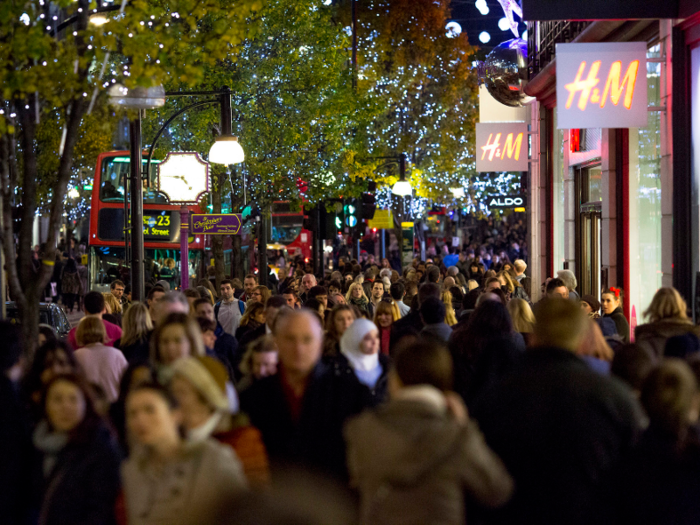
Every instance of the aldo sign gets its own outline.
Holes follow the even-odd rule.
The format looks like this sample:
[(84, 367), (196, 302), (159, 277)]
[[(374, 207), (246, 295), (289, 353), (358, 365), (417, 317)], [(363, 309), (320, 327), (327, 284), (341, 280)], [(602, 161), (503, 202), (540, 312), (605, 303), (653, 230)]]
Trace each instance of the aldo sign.
[[(524, 211), (526, 204), (526, 195), (512, 195), (510, 196), (492, 196), (487, 199), (488, 207), (491, 209), (516, 209), (516, 211)], [(523, 210), (517, 210), (521, 208)]]
[(508, 171), (528, 171), (528, 136), (527, 123), (476, 123), (476, 171), (481, 172)]
[(645, 42), (629, 42), (625, 43), (556, 44), (558, 129), (587, 128), (626, 128), (647, 126), (647, 106), (646, 57), (647, 46)]

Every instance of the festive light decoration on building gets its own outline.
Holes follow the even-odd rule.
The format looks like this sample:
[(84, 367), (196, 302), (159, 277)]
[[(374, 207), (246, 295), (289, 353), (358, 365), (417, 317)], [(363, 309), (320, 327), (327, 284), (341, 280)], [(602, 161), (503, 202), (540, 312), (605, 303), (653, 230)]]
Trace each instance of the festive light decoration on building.
[(522, 9), (516, 0), (498, 0), (502, 7), (509, 26), (515, 37), (519, 39), (520, 35), (518, 29), (518, 22), (514, 18), (514, 14), (517, 14), (522, 20), (523, 16)]

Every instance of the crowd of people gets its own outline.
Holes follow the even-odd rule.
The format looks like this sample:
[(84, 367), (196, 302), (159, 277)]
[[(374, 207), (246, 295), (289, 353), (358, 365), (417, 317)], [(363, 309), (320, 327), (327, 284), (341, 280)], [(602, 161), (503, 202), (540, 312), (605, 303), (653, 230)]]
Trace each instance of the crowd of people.
[(543, 298), (533, 304), (526, 263), (521, 259), (486, 260), (468, 249), (452, 258), (417, 260), (398, 273), (385, 258), (380, 265), (341, 259), (335, 271), (317, 277), (302, 265), (282, 270), (274, 287), (261, 286), (255, 274), (220, 282), (218, 290), (206, 278), (184, 291), (171, 290), (166, 280), (149, 287), (146, 302), (131, 302), (120, 279), (113, 281), (109, 293), (88, 292), (84, 298), (85, 316), (63, 342), (46, 325), (40, 328), (38, 351), (28, 360), (16, 325), (0, 322), (2, 376), (0, 382), (0, 515), (4, 524), (358, 523), (367, 524), (687, 524), (700, 522), (700, 425), (700, 339), (681, 296), (672, 287), (659, 289), (645, 314), (648, 322), (631, 332), (623, 313), (624, 291), (612, 286), (597, 297), (577, 294), (574, 274), (565, 270), (543, 283)]

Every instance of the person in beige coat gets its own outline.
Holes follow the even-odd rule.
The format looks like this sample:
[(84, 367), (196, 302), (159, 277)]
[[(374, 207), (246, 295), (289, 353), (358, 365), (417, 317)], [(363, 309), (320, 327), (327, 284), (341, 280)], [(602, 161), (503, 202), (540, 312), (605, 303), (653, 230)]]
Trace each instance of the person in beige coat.
[(191, 525), (217, 522), (220, 512), (247, 488), (247, 483), (240, 463), (232, 449), (210, 439), (187, 443), (181, 436), (179, 429), (182, 416), (169, 392), (157, 384), (143, 384), (135, 387), (128, 395), (126, 413), (128, 429), (138, 445), (122, 466), (122, 479), (128, 525)]
[(403, 348), (396, 357), (395, 366), (389, 377), (390, 401), (376, 410), (365, 412), (347, 424), (345, 433), (348, 446), (348, 465), (352, 483), (359, 489), (361, 524), (366, 525), (461, 525), (465, 523), (465, 498), (470, 497), (486, 507), (497, 507), (507, 502), (513, 491), (513, 481), (501, 461), (487, 446), (476, 423), (469, 419), (464, 406), (456, 394), (451, 393), (452, 367), (450, 356), (446, 349), (433, 343), (421, 341)]

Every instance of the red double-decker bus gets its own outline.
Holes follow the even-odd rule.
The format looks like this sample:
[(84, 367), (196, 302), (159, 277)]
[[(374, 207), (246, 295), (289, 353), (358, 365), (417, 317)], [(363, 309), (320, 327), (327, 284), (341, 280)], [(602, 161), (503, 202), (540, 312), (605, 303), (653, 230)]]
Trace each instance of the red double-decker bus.
[[(94, 176), (90, 214), (88, 268), (89, 289), (103, 292), (109, 290), (109, 284), (117, 278), (129, 283), (129, 261), (125, 256), (125, 229), (129, 223), (124, 209), (125, 181), (129, 178), (130, 160), (129, 151), (113, 151), (99, 154)], [(153, 159), (148, 179), (144, 181), (143, 196), (145, 281), (155, 276), (170, 281), (171, 287), (179, 286), (180, 258), (180, 205), (170, 204), (167, 196), (156, 189), (156, 168), (159, 162)], [(189, 245), (189, 275), (203, 276), (205, 236), (196, 236)], [(189, 207), (191, 213), (203, 213), (199, 205)]]

